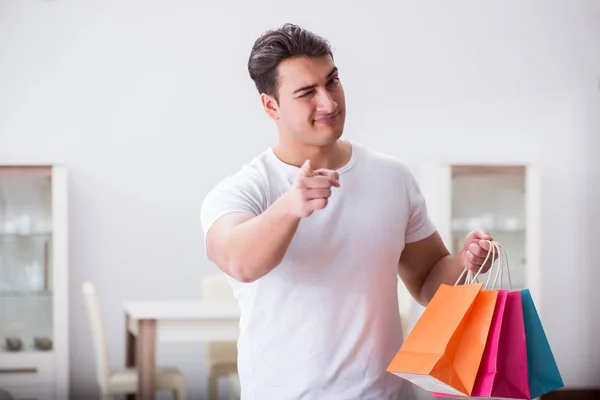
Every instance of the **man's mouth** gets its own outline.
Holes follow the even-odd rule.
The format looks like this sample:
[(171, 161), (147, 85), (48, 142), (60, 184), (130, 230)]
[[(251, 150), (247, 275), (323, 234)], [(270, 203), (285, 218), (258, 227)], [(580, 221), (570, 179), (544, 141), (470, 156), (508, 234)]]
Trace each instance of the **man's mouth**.
[(331, 115), (319, 118), (314, 120), (315, 123), (324, 124), (329, 124), (334, 123), (337, 119), (339, 115), (339, 111), (338, 113), (331, 114)]

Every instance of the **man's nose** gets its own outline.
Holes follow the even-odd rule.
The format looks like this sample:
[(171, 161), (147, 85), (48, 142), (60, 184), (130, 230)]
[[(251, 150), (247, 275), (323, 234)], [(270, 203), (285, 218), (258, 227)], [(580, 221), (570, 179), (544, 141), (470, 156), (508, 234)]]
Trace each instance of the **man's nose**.
[(319, 95), (318, 100), (317, 111), (328, 113), (332, 113), (336, 110), (338, 105), (328, 91), (322, 91)]

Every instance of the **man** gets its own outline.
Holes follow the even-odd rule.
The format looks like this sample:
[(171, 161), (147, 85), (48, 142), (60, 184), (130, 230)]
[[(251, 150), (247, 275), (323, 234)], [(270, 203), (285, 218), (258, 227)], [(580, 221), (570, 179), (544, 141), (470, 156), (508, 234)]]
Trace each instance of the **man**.
[(466, 237), (463, 251), (452, 257), (428, 217), (424, 199), (409, 170), (400, 162), (357, 143), (341, 139), (346, 115), (344, 92), (329, 44), (326, 40), (297, 26), (289, 24), (260, 36), (252, 49), (248, 65), (250, 75), (257, 87), (264, 110), (277, 126), (278, 142), (212, 189), (203, 202), (201, 214), (208, 257), (228, 276), (241, 310), (238, 364), (243, 399), (270, 400), (300, 399), (321, 400), (370, 399), (384, 400), (413, 398), (411, 383), (384, 371), (402, 344), (397, 293), (398, 275), (419, 304), (427, 305), (441, 283), (454, 284), (464, 269), (479, 270), (489, 247), (484, 240), (492, 238), (484, 231), (475, 231)]

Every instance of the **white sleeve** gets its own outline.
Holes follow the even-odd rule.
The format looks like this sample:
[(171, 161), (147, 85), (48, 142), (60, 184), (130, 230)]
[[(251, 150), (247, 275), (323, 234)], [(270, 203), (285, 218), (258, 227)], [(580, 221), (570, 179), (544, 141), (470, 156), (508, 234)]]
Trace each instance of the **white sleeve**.
[(408, 195), (409, 209), (409, 217), (405, 235), (405, 243), (409, 243), (418, 241), (427, 238), (436, 231), (436, 228), (428, 216), (426, 202), (418, 184), (411, 173), (409, 173)]
[(266, 197), (265, 186), (261, 176), (257, 171), (250, 167), (245, 166), (238, 172), (226, 178), (215, 186), (205, 197), (201, 206), (200, 218), (203, 231), (205, 245), (207, 235), (209, 230), (216, 221), (223, 216), (230, 213), (239, 212), (247, 213), (257, 216), (263, 212), (267, 205)]

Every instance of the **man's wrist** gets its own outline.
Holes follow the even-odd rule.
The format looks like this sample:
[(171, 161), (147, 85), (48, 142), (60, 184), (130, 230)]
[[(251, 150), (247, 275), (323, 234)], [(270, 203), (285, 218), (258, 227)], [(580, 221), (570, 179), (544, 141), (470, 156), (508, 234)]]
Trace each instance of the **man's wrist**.
[(289, 192), (286, 192), (277, 200), (278, 204), (278, 209), (280, 214), (285, 220), (289, 220), (293, 222), (299, 222), (303, 217), (294, 212), (294, 209), (292, 199)]

